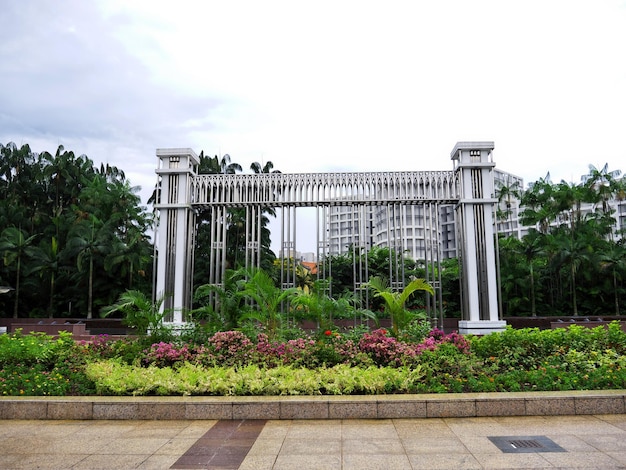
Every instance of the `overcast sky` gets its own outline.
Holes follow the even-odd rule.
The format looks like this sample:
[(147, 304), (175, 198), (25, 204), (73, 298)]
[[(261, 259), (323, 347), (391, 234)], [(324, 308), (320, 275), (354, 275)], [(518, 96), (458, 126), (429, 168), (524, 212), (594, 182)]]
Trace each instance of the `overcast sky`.
[(58, 146), (122, 168), (134, 185), (141, 185), (144, 204), (155, 182), (156, 148), (187, 146), (210, 155), (227, 153), (247, 170), (253, 161), (271, 161), (282, 172), (336, 171), (451, 170), (450, 152), (457, 141), (494, 140), (496, 166), (533, 182), (550, 171), (553, 180), (577, 181), (590, 165), (626, 170), (626, 0), (541, 0), (323, 1), (176, 1), (0, 0), (0, 143), (30, 144), (33, 151), (55, 151)]

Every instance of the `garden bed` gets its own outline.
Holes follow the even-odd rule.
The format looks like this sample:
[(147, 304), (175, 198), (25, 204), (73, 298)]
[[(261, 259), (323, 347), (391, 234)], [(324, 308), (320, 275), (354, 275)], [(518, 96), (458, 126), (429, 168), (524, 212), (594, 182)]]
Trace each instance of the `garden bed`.
[(256, 396), (409, 395), (431, 393), (472, 393), (625, 389), (626, 385), (626, 335), (618, 321), (606, 327), (586, 328), (579, 325), (549, 330), (508, 328), (505, 332), (479, 337), (463, 336), (434, 329), (419, 341), (405, 336), (393, 337), (387, 330), (340, 332), (325, 330), (314, 336), (303, 336), (288, 340), (260, 333), (249, 337), (238, 331), (219, 332), (202, 337), (199, 331), (191, 331), (178, 337), (154, 336), (118, 339), (103, 335), (84, 342), (75, 342), (69, 333), (62, 333), (58, 340), (44, 334), (25, 335), (18, 332), (0, 336), (0, 395), (7, 396), (119, 395), (124, 396)]

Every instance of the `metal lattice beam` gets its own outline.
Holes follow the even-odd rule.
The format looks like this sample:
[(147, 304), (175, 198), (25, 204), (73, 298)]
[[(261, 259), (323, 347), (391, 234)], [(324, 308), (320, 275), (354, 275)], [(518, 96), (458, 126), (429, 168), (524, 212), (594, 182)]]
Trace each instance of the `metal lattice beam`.
[(241, 207), (251, 204), (276, 207), (291, 206), (344, 205), (358, 203), (386, 203), (421, 204), (429, 202), (452, 203), (459, 200), (458, 180), (453, 171), (420, 171), (416, 172), (328, 173), (294, 174), (273, 173), (269, 174), (224, 174), (196, 175), (190, 180), (192, 205), (203, 207), (218, 206)]

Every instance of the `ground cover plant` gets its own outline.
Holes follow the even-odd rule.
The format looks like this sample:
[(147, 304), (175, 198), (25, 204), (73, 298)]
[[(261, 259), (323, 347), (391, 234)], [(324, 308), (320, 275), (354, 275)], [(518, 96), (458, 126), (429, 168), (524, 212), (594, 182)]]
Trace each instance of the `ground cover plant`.
[(16, 333), (0, 335), (0, 393), (5, 396), (43, 395), (314, 395), (472, 392), (598, 389), (626, 389), (626, 335), (617, 321), (605, 327), (587, 328), (578, 325), (550, 330), (528, 329), (511, 329), (482, 337), (464, 336), (435, 329), (419, 340), (393, 335), (385, 329), (340, 332), (329, 329), (287, 340), (258, 331), (254, 337), (241, 331), (223, 331), (203, 335), (198, 330), (176, 335), (162, 331), (136, 338), (114, 339), (104, 335), (93, 337), (91, 341), (75, 342), (70, 335), (62, 333), (58, 339), (45, 335)]

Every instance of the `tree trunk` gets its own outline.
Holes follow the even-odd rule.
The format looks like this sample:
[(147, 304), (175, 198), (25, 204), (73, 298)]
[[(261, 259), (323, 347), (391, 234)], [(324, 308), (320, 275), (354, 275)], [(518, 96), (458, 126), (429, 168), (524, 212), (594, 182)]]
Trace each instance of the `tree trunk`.
[(574, 316), (578, 316), (577, 305), (576, 287), (575, 280), (575, 270), (573, 262), (571, 265), (572, 285), (572, 294), (573, 308), (573, 312)]
[(18, 254), (17, 261), (16, 280), (14, 305), (13, 318), (18, 318), (19, 295), (20, 289), (20, 278), (21, 262), (21, 258)]
[(620, 312), (619, 311), (619, 301), (618, 290), (617, 277), (615, 269), (613, 269), (613, 279), (614, 289), (615, 309), (615, 316), (619, 316)]
[(534, 274), (534, 270), (532, 265), (532, 261), (531, 259), (530, 266), (530, 270), (531, 292), (531, 313), (533, 317), (536, 317), (536, 310), (535, 291)]
[(87, 318), (90, 319), (92, 318), (92, 311), (93, 289), (93, 256), (90, 257), (89, 274), (88, 299), (87, 314)]
[(49, 318), (53, 318), (53, 303), (55, 284), (55, 276), (54, 272), (51, 273), (50, 290), (50, 297), (48, 309), (48, 314)]

